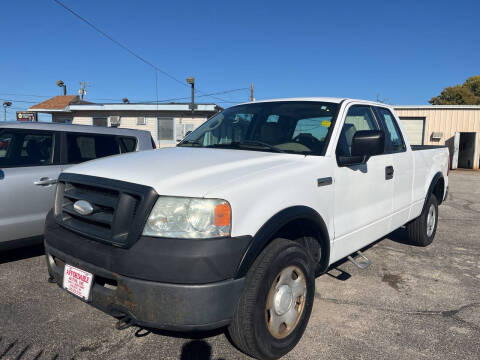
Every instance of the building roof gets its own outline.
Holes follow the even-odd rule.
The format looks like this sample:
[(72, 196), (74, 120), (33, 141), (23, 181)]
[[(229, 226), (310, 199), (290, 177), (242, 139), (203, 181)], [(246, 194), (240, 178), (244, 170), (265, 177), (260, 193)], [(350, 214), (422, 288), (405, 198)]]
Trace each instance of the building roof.
[(422, 109), (427, 110), (448, 109), (459, 110), (468, 109), (473, 109), (480, 110), (480, 105), (393, 105), (394, 109)]
[(89, 104), (91, 103), (81, 100), (80, 100), (79, 96), (73, 95), (64, 95), (62, 96), (56, 96), (33, 106), (29, 108), (29, 110), (38, 111), (36, 112), (43, 111), (64, 111), (66, 107), (72, 104)]
[[(175, 103), (163, 104), (144, 104), (119, 103), (115, 104), (90, 104), (68, 105), (68, 111), (113, 111), (111, 110), (120, 111), (186, 111), (190, 111), (190, 104), (179, 104)], [(196, 104), (196, 111), (203, 111), (214, 112), (218, 110), (218, 106), (215, 104)]]
[[(56, 112), (89, 111), (166, 111), (190, 111), (190, 103), (171, 103), (163, 104), (141, 103), (114, 103), (106, 104), (87, 102), (74, 95), (66, 95), (62, 96), (57, 96), (32, 106), (28, 109), (29, 111), (49, 113)], [(202, 104), (196, 103), (196, 111), (212, 112), (216, 112), (224, 109), (214, 103), (210, 104)]]

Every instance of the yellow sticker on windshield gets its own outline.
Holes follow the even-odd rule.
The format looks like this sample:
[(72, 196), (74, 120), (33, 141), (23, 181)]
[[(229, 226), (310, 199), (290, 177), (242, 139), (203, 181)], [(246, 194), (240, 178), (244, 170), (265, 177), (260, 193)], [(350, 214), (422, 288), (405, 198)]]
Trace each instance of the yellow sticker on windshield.
[(321, 123), (322, 126), (327, 127), (327, 128), (331, 126), (331, 122), (327, 120), (323, 120)]

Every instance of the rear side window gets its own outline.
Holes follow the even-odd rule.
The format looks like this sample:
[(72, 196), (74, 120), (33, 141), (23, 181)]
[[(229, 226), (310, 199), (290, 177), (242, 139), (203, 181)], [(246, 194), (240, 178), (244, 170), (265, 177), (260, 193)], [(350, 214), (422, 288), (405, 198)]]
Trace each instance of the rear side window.
[(36, 166), (51, 165), (53, 162), (53, 135), (50, 133), (30, 131), (6, 131), (0, 132), (0, 167), (21, 167)]
[(402, 152), (406, 150), (405, 144), (402, 137), (401, 132), (395, 119), (392, 113), (388, 109), (382, 108), (376, 108), (377, 111), (380, 117), (380, 121), (383, 122), (386, 134), (386, 144), (385, 144), (387, 152), (395, 153), (398, 152)]
[(129, 152), (133, 152), (136, 150), (136, 146), (137, 142), (135, 138), (129, 137), (118, 137), (118, 139), (122, 145), (122, 153)]
[(120, 146), (115, 136), (97, 135), (95, 134), (69, 133), (67, 135), (67, 155), (68, 163), (78, 163), (98, 158), (119, 154), (121, 153)]
[(13, 134), (9, 133), (4, 133), (0, 135), (0, 159), (5, 159), (9, 153), (9, 149), (11, 149), (13, 141)]

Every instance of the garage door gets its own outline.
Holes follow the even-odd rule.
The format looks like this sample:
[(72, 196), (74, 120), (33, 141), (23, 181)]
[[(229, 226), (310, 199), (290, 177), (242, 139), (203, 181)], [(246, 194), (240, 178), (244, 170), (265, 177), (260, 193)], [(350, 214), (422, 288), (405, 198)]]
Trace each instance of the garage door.
[(411, 145), (423, 145), (423, 136), (424, 132), (425, 118), (419, 118), (401, 117), (400, 119), (405, 130), (407, 134), (408, 139)]

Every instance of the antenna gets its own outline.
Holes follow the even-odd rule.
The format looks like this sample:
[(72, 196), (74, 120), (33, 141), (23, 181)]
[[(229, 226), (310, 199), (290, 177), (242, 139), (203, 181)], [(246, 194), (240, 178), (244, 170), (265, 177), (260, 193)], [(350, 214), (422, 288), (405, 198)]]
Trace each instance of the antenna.
[(85, 81), (81, 81), (79, 82), (81, 86), (81, 87), (78, 92), (81, 97), (81, 100), (83, 100), (85, 95), (87, 94), (86, 88), (87, 86), (90, 87), (91, 85), (91, 83)]

